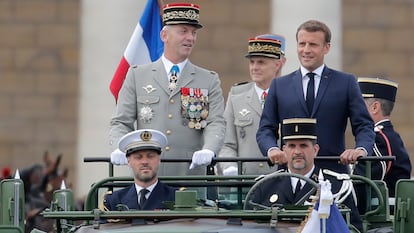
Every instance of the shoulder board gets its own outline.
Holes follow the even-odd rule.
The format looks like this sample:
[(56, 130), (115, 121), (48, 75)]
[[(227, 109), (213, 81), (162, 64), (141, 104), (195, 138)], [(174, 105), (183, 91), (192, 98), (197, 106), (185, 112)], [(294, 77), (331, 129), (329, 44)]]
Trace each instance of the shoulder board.
[(216, 73), (218, 72), (212, 71), (210, 69), (210, 73), (214, 75), (218, 74)]
[(129, 67), (133, 68), (137, 68), (139, 66), (137, 65), (133, 65)]
[(231, 88), (231, 94), (236, 95), (243, 93), (244, 93), (252, 88), (253, 82), (241, 82), (243, 83), (234, 84)]
[(249, 81), (246, 81), (242, 82), (233, 84), (233, 86), (238, 86), (243, 85), (249, 83)]

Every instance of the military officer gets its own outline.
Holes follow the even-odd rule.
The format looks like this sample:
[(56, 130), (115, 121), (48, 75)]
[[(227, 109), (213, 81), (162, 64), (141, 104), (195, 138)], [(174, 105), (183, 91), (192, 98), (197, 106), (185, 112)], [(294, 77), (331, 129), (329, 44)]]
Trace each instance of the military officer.
[(143, 210), (168, 209), (164, 204), (165, 201), (175, 201), (175, 193), (176, 189), (160, 182), (158, 179), (158, 169), (161, 162), (160, 155), (167, 142), (166, 136), (160, 131), (149, 129), (141, 129), (129, 133), (123, 136), (119, 142), (119, 149), (126, 154), (128, 164), (133, 172), (134, 180), (134, 184), (129, 187), (119, 190), (105, 196), (104, 202), (105, 210), (117, 210), (116, 206), (122, 204), (126, 206), (130, 209)]
[[(383, 180), (386, 182), (389, 192), (390, 197), (395, 197), (395, 185), (399, 179), (409, 179), (411, 176), (411, 163), (408, 153), (400, 136), (395, 130), (390, 119), (395, 102), (398, 87), (398, 83), (387, 79), (377, 78), (359, 77), (358, 81), (360, 88), (369, 112), (375, 124), (374, 126), (374, 130), (376, 134), (374, 149), (374, 156), (395, 156), (395, 161), (376, 163), (372, 164), (371, 178), (377, 180)], [(360, 175), (365, 175), (365, 167), (363, 163), (359, 163), (356, 167), (354, 173)]]
[[(308, 118), (292, 118), (288, 119), (284, 119), (281, 127), (283, 138), (285, 143), (282, 148), (284, 152), (285, 159), (287, 162), (287, 168), (286, 172), (298, 174), (314, 180), (318, 182), (318, 176), (320, 168), (315, 165), (314, 160), (318, 153), (320, 148), (317, 142), (317, 138), (316, 119)], [(303, 180), (294, 177), (282, 176), (282, 177), (268, 180), (258, 187), (253, 196), (253, 202), (266, 206), (270, 206), (274, 204), (293, 205), (298, 203), (307, 193), (311, 191), (312, 185)], [(362, 230), (362, 221), (351, 193), (352, 187), (352, 182), (347, 174), (339, 174), (327, 169), (323, 169), (323, 176), (331, 182), (332, 186), (332, 191), (337, 202), (341, 202), (351, 209), (351, 222), (357, 229)], [(338, 180), (343, 177), (348, 179)], [(346, 186), (343, 186), (345, 182)]]
[[(264, 34), (249, 39), (248, 44), (248, 51), (245, 57), (249, 59), (249, 71), (252, 82), (246, 82), (234, 85), (229, 92), (226, 106), (224, 114), (226, 123), (226, 132), (223, 146), (218, 157), (262, 157), (261, 153), (257, 145), (255, 136), (259, 123), (262, 110), (272, 78), (280, 77), (282, 68), (286, 60), (285, 55), (285, 39), (283, 36), (271, 34)], [(250, 163), (243, 163), (243, 169), (242, 174), (265, 174), (274, 170), (267, 165), (267, 163), (260, 162)], [(224, 175), (236, 175), (238, 171), (236, 163), (220, 163), (221, 169)]]
[[(160, 164), (159, 175), (168, 175), (206, 174), (206, 169), (203, 165), (209, 164), (211, 160), (219, 151), (223, 143), (225, 128), (223, 115), (224, 109), (224, 101), (219, 76), (216, 72), (205, 69), (191, 63), (189, 57), (195, 45), (198, 29), (203, 28), (199, 21), (199, 6), (195, 4), (183, 3), (174, 3), (163, 6), (163, 28), (159, 35), (164, 44), (164, 51), (160, 59), (150, 64), (139, 66), (133, 66), (129, 70), (119, 95), (118, 102), (110, 123), (110, 144), (115, 145), (122, 136), (135, 129), (135, 123), (137, 129), (148, 128), (156, 129), (166, 134), (169, 143), (164, 149), (163, 154), (164, 158), (192, 158), (192, 163), (189, 170), (188, 164), (178, 163)], [(114, 150), (111, 156), (111, 161), (115, 164), (126, 164), (125, 155), (118, 150)]]

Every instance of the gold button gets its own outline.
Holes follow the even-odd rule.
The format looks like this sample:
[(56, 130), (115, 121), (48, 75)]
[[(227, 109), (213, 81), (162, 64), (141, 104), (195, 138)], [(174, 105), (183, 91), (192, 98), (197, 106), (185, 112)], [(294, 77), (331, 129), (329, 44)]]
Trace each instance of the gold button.
[(167, 130), (166, 133), (168, 135), (169, 135), (173, 132), (171, 130)]
[(263, 167), (264, 165), (265, 164), (261, 163), (260, 162), (259, 167)]
[(166, 151), (169, 151), (170, 149), (169, 145), (168, 147), (167, 145), (165, 148)]
[(173, 104), (174, 104), (175, 100), (174, 102), (174, 99), (170, 99), (170, 103)]
[(168, 118), (171, 119), (172, 119), (173, 115), (172, 114), (168, 114)]

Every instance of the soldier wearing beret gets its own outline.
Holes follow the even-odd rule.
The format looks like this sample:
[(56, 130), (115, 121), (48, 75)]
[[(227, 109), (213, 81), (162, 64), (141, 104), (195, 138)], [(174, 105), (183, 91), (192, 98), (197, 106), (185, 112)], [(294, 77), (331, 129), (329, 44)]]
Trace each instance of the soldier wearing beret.
[(164, 205), (164, 201), (175, 201), (175, 189), (164, 184), (158, 180), (158, 169), (161, 163), (160, 157), (162, 150), (168, 143), (166, 136), (160, 131), (149, 129), (141, 129), (129, 133), (123, 136), (119, 142), (119, 150), (126, 154), (128, 165), (132, 170), (134, 178), (134, 185), (114, 192), (105, 196), (104, 204), (106, 210), (117, 210), (117, 205), (121, 204), (127, 206), (129, 209), (142, 210), (167, 209)]
[[(249, 39), (248, 44), (248, 51), (245, 57), (249, 59), (249, 69), (251, 82), (246, 82), (234, 85), (229, 92), (224, 115), (226, 123), (226, 132), (223, 147), (219, 153), (219, 157), (263, 157), (257, 145), (255, 135), (259, 125), (260, 118), (270, 84), (272, 79), (280, 76), (282, 68), (286, 61), (285, 55), (285, 38), (279, 35), (271, 34), (264, 34)], [(244, 163), (242, 174), (266, 174), (275, 170), (262, 162), (251, 163)], [(220, 163), (221, 169), (224, 175), (238, 175), (237, 163)]]
[[(120, 93), (117, 105), (111, 120), (110, 143), (114, 146), (122, 136), (135, 129), (150, 128), (163, 132), (168, 137), (168, 143), (163, 149), (163, 157), (168, 158), (185, 158), (192, 159), (192, 164), (178, 163), (165, 163), (160, 165), (159, 175), (206, 175), (206, 166), (219, 151), (223, 143), (225, 128), (223, 115), (224, 109), (224, 101), (219, 76), (216, 72), (205, 69), (191, 63), (189, 57), (195, 45), (197, 37), (197, 32), (202, 26), (199, 22), (200, 10), (198, 5), (185, 3), (166, 4), (163, 8), (162, 20), (164, 25), (159, 35), (164, 44), (164, 49), (162, 57), (151, 64), (130, 67)], [(115, 164), (126, 164), (125, 155), (115, 149), (111, 155), (111, 161)]]
[[(411, 164), (409, 156), (402, 139), (399, 134), (395, 131), (390, 118), (395, 103), (398, 86), (398, 83), (391, 80), (379, 78), (359, 77), (358, 81), (360, 88), (369, 112), (375, 124), (374, 126), (374, 130), (376, 134), (374, 149), (374, 156), (395, 156), (395, 161), (377, 163), (373, 163), (372, 166), (371, 178), (375, 180), (383, 180), (386, 182), (389, 192), (390, 197), (395, 197), (395, 185), (399, 179), (409, 179), (411, 176)], [(353, 174), (365, 175), (365, 167), (363, 163), (358, 163)]]
[[(298, 174), (309, 178), (317, 182), (319, 173), (321, 169), (315, 165), (314, 160), (318, 153), (320, 147), (317, 143), (317, 134), (316, 119), (306, 118), (292, 118), (283, 120), (281, 129), (285, 143), (282, 148), (285, 153), (285, 159), (287, 162), (287, 168), (286, 172)], [(270, 206), (276, 203), (286, 205), (304, 204), (299, 202), (305, 195), (311, 191), (312, 185), (303, 180), (294, 177), (282, 176), (283, 177), (268, 180), (258, 187), (254, 194), (253, 202), (266, 206)], [(329, 180), (332, 186), (332, 192), (336, 197), (336, 194), (342, 199), (342, 203), (351, 209), (351, 222), (357, 229), (362, 230), (362, 222), (353, 198), (352, 194), (343, 195), (338, 193), (342, 188), (343, 182), (351, 185), (345, 191), (352, 190), (352, 183), (348, 174), (340, 174), (327, 169), (323, 169), (323, 176)], [(340, 178), (346, 177), (347, 175), (348, 179), (340, 180)]]

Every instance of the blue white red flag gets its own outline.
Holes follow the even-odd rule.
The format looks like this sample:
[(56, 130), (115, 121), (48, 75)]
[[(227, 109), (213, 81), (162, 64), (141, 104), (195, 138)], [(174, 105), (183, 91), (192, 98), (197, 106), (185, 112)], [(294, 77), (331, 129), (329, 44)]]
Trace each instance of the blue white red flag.
[(147, 64), (158, 59), (162, 55), (163, 49), (163, 43), (160, 38), (160, 32), (162, 28), (162, 23), (160, 13), (160, 8), (157, 0), (148, 0), (148, 1), (139, 21), (132, 35), (110, 84), (110, 90), (117, 102), (119, 92), (121, 88), (128, 70), (131, 65), (136, 65)]
[[(351, 233), (344, 219), (338, 208), (335, 204), (332, 204), (330, 208), (330, 214), (326, 221), (326, 233)], [(318, 210), (319, 202), (318, 202), (308, 216), (308, 218), (305, 224), (300, 232), (303, 233), (321, 233), (323, 228), (322, 220), (319, 216)]]
[(331, 184), (329, 180), (324, 180), (323, 174), (321, 170), (318, 177), (319, 185), (319, 197), (314, 207), (305, 220), (298, 232), (305, 233), (349, 233), (350, 231), (343, 217), (335, 203), (334, 204), (331, 188)]

